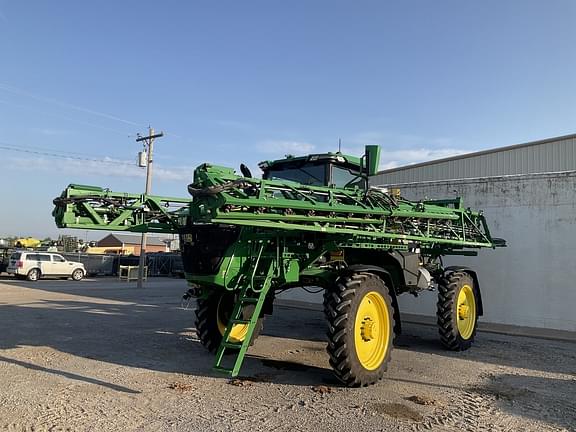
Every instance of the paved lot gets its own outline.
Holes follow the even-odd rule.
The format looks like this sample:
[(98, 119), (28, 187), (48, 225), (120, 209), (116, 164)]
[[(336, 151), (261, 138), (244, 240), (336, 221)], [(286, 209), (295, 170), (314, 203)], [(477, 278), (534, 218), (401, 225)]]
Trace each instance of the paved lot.
[(322, 313), (278, 307), (274, 316), (266, 319), (264, 333), (249, 352), (241, 380), (233, 381), (211, 374), (212, 356), (206, 353), (195, 337), (193, 310), (181, 309), (179, 300), (186, 286), (183, 280), (153, 279), (141, 292), (132, 285), (111, 280), (21, 282), (4, 278), (0, 279), (0, 430), (17, 431), (134, 431), (198, 431), (213, 430), (256, 431), (332, 430), (347, 431), (407, 430), (526, 431), (576, 430), (576, 344), (481, 333), (474, 348), (464, 353), (449, 353), (439, 347), (434, 327), (407, 325), (397, 344), (386, 379), (374, 386), (360, 389), (341, 388), (333, 379), (325, 355), (324, 322)]

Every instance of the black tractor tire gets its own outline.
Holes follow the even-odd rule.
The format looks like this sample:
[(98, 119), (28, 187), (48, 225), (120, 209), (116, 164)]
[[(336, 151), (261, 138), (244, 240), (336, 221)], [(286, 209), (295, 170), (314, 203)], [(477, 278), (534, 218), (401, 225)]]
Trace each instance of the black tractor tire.
[(34, 282), (39, 280), (41, 276), (41, 273), (39, 269), (35, 268), (29, 270), (26, 276), (26, 278), (28, 281), (32, 281)]
[[(375, 383), (383, 377), (390, 360), (395, 334), (394, 310), (389, 290), (384, 281), (376, 275), (369, 273), (359, 272), (347, 276), (341, 277), (332, 288), (328, 288), (324, 294), (324, 309), (329, 328), (327, 333), (329, 340), (327, 351), (330, 357), (329, 361), (337, 378), (348, 387), (368, 386)], [(367, 316), (362, 318), (361, 326), (357, 325), (358, 314), (366, 311), (361, 307), (365, 302), (378, 304), (382, 313), (373, 317)], [(368, 350), (368, 360), (364, 352), (364, 360), (360, 358), (361, 346), (366, 343), (371, 344)], [(366, 334), (367, 321), (371, 330)], [(378, 329), (372, 335), (372, 328)]]
[[(211, 353), (215, 353), (220, 345), (223, 335), (221, 328), (218, 324), (219, 319), (223, 322), (227, 323), (230, 316), (233, 311), (235, 296), (228, 292), (221, 292), (215, 291), (209, 295), (206, 299), (197, 298), (196, 319), (195, 324), (198, 338), (203, 346)], [(263, 328), (263, 317), (260, 317), (257, 321), (249, 346), (252, 346), (259, 335)], [(252, 311), (247, 308), (243, 314), (245, 318), (249, 317)], [(231, 353), (231, 350), (226, 350), (226, 354)]]
[[(459, 271), (446, 273), (438, 282), (437, 323), (442, 345), (447, 349), (454, 351), (463, 351), (469, 349), (473, 343), (477, 328), (478, 313), (477, 306), (479, 303), (477, 289), (471, 276), (467, 273)], [(462, 317), (460, 309), (464, 305), (466, 308), (466, 317)], [(465, 303), (462, 303), (462, 298), (465, 298)]]

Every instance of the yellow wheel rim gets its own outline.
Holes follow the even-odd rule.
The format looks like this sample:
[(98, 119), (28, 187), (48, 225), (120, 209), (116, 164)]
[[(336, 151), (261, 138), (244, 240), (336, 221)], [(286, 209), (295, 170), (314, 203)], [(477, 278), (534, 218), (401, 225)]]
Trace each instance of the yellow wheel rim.
[(376, 370), (383, 362), (389, 346), (391, 329), (389, 311), (386, 303), (382, 295), (374, 290), (365, 295), (359, 305), (355, 320), (354, 334), (355, 348), (357, 356), (362, 366), (368, 370)]
[[(229, 342), (242, 342), (246, 337), (248, 330), (248, 324), (234, 324), (231, 330), (229, 337)], [(221, 335), (224, 335), (228, 322), (229, 317), (227, 316), (226, 311), (221, 310), (222, 299), (219, 300), (217, 311), (217, 323), (218, 329)]]
[(468, 285), (463, 285), (459, 292), (457, 302), (457, 325), (460, 336), (464, 339), (469, 339), (473, 333), (476, 321), (476, 304), (473, 289)]

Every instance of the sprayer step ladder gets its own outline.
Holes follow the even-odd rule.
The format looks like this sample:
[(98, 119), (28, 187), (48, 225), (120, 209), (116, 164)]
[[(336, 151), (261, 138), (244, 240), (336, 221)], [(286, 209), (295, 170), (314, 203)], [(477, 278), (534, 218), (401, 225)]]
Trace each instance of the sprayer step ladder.
[[(258, 321), (265, 300), (273, 279), (275, 270), (276, 256), (268, 256), (264, 254), (265, 246), (263, 243), (257, 246), (257, 250), (253, 257), (251, 274), (241, 280), (242, 287), (227, 326), (216, 354), (216, 361), (213, 370), (219, 372), (225, 373), (233, 377), (238, 375)], [(247, 331), (242, 341), (238, 341), (230, 337), (234, 325), (247, 325)], [(229, 366), (224, 366), (224, 358)], [(229, 356), (225, 354), (236, 354)]]

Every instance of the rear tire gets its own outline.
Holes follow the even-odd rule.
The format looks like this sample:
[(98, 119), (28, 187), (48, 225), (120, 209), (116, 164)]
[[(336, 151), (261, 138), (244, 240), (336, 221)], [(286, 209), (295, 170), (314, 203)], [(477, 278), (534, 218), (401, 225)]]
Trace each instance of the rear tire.
[(72, 280), (77, 281), (79, 281), (83, 279), (84, 275), (84, 271), (80, 269), (77, 269), (73, 271), (71, 276)]
[(439, 281), (438, 286), (437, 321), (441, 342), (445, 348), (454, 351), (463, 351), (469, 349), (473, 343), (477, 328), (478, 313), (477, 306), (479, 303), (477, 292), (473, 279), (468, 273), (455, 271), (448, 273)]
[[(207, 299), (197, 299), (196, 319), (195, 324), (198, 337), (203, 346), (210, 352), (215, 353), (220, 345), (227, 324), (234, 307), (235, 296), (228, 292), (212, 292)], [(253, 332), (250, 346), (253, 344), (263, 328), (263, 319), (261, 316), (257, 321), (256, 326)], [(235, 333), (238, 335), (237, 341), (242, 341), (243, 328), (239, 327)], [(243, 315), (247, 318), (251, 312), (247, 307)], [(238, 324), (235, 326), (242, 326)]]
[(356, 273), (339, 279), (334, 288), (325, 292), (324, 301), (324, 308), (329, 327), (328, 333), (329, 341), (327, 348), (331, 365), (337, 378), (349, 387), (367, 386), (375, 383), (383, 377), (390, 359), (394, 337), (394, 310), (388, 288), (382, 279), (372, 273)]
[(29, 281), (34, 281), (34, 282), (40, 279), (41, 274), (39, 269), (31, 269), (27, 274), (26, 279)]

